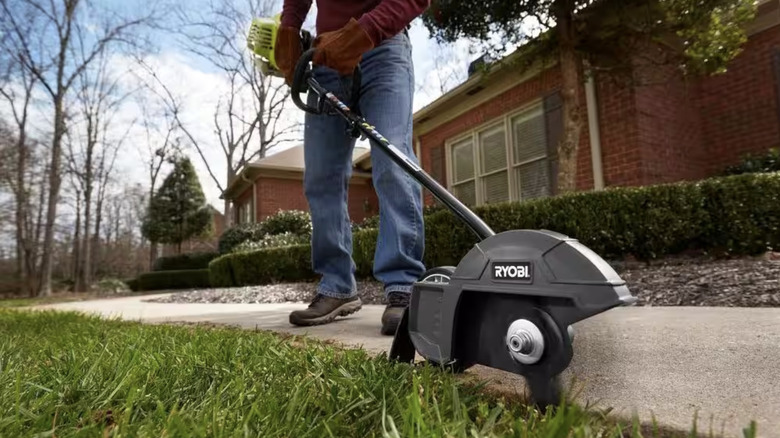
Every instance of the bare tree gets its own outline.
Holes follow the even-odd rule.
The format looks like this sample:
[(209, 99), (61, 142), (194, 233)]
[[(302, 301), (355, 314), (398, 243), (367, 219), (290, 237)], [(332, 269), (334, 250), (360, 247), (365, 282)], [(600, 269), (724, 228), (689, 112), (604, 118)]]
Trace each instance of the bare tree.
[[(0, 52), (0, 95), (8, 104), (15, 126), (16, 134), (12, 134), (9, 127), (4, 135), (7, 139), (15, 138), (15, 145), (4, 162), (9, 163), (14, 158), (14, 179), (8, 182), (14, 196), (16, 257), (19, 286), (24, 294), (31, 294), (30, 288), (33, 283), (30, 277), (35, 275), (36, 268), (33, 257), (33, 243), (30, 239), (30, 234), (26, 232), (30, 213), (29, 192), (27, 174), (31, 151), (29, 133), (30, 107), (38, 80), (36, 76), (24, 67), (24, 53), (14, 46), (8, 36), (10, 17), (4, 15), (0, 22), (0, 31), (4, 36)], [(18, 27), (17, 32), (26, 36), (31, 34), (36, 20), (29, 20)]]
[[(93, 64), (82, 70), (78, 78), (75, 99), (78, 104), (78, 118), (71, 123), (71, 128), (66, 134), (68, 172), (75, 177), (83, 202), (83, 213), (79, 210), (77, 216), (77, 227), (81, 226), (81, 231), (76, 233), (74, 254), (81, 256), (75, 260), (75, 292), (88, 291), (92, 281), (93, 267), (92, 263), (93, 253), (98, 250), (96, 246), (96, 231), (91, 230), (94, 222), (95, 230), (99, 230), (103, 203), (107, 183), (113, 169), (121, 141), (115, 141), (109, 137), (114, 119), (123, 101), (136, 90), (124, 90), (121, 86), (122, 75), (109, 71), (111, 51), (105, 50), (96, 56)], [(86, 54), (82, 52), (75, 58), (80, 59)], [(79, 135), (69, 132), (79, 129)], [(83, 223), (78, 222), (83, 216)]]
[[(232, 0), (226, 1), (210, 0), (206, 7), (193, 9), (185, 6), (178, 10), (181, 45), (189, 53), (201, 59), (220, 71), (228, 88), (215, 107), (213, 120), (216, 139), (205, 140), (196, 137), (182, 121), (183, 103), (159, 77), (153, 69), (141, 61), (156, 83), (162, 90), (158, 95), (163, 99), (179, 127), (198, 154), (212, 179), (220, 191), (224, 191), (228, 183), (236, 176), (239, 169), (254, 160), (265, 157), (274, 147), (292, 141), (299, 141), (300, 124), (295, 121), (286, 121), (283, 116), (290, 92), (282, 79), (264, 76), (255, 67), (253, 56), (247, 47), (245, 38), (253, 18), (275, 15), (277, 6), (274, 0)], [(224, 160), (226, 180), (219, 178), (215, 172), (213, 163), (206, 158), (206, 147), (214, 141), (218, 140)], [(224, 207), (225, 220), (230, 220), (230, 204), (227, 200)]]
[[(177, 126), (175, 117), (165, 107), (161, 110), (155, 110), (156, 106), (149, 101), (145, 93), (137, 93), (136, 98), (139, 108), (143, 108), (141, 123), (143, 127), (145, 140), (143, 144), (144, 150), (141, 149), (141, 145), (137, 143), (136, 146), (140, 154), (145, 157), (145, 164), (149, 181), (147, 200), (151, 200), (154, 195), (160, 172), (171, 156), (179, 152), (181, 148), (181, 138), (176, 136)], [(150, 242), (149, 261), (150, 270), (158, 253), (158, 242)], [(161, 120), (165, 123), (159, 124)]]
[[(4, 44), (9, 44), (17, 52), (24, 67), (38, 82), (49, 97), (53, 108), (53, 130), (50, 153), (49, 187), (44, 231), (43, 254), (39, 295), (46, 296), (51, 294), (51, 284), (55, 226), (62, 176), (62, 146), (66, 125), (66, 99), (74, 83), (82, 72), (106, 49), (117, 44), (136, 44), (139, 38), (132, 33), (135, 29), (151, 23), (161, 2), (145, 4), (143, 8), (134, 8), (142, 13), (139, 17), (124, 18), (111, 13), (99, 14), (94, 4), (86, 3), (82, 0), (66, 0), (43, 3), (35, 0), (0, 0), (0, 7), (8, 30), (4, 29)], [(27, 32), (26, 24), (36, 22), (36, 32)], [(86, 55), (81, 59), (74, 59), (73, 55), (79, 51)], [(83, 46), (77, 52), (77, 43)]]

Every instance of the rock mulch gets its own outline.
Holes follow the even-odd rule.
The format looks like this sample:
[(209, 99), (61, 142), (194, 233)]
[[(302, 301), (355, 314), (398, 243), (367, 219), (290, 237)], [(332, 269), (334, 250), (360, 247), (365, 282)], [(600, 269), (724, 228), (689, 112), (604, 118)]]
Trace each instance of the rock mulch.
[[(669, 259), (648, 264), (635, 263), (616, 265), (616, 269), (627, 282), (632, 292), (639, 298), (638, 306), (706, 306), (729, 307), (780, 307), (780, 260), (765, 257), (721, 260), (694, 258)], [(204, 289), (178, 292), (165, 297), (147, 300), (154, 302), (183, 303), (263, 303), (308, 302), (315, 292), (316, 283), (292, 283), (234, 288)], [(374, 281), (359, 281), (358, 286), (360, 296), (365, 304), (384, 304), (381, 285)]]

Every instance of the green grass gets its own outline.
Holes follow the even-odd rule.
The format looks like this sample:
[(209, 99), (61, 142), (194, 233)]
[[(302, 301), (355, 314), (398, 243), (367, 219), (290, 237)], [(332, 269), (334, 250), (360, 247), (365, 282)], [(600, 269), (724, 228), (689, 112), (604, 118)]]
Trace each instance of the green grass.
[(382, 357), (373, 357), (360, 350), (347, 350), (300, 338), (237, 329), (168, 325), (144, 325), (128, 322), (108, 321), (71, 313), (35, 312), (0, 309), (0, 437), (46, 436), (67, 437), (129, 436), (180, 437), (373, 437), (423, 437), (440, 436), (463, 437), (501, 436), (522, 437), (583, 437), (656, 436), (629, 423), (623, 427), (603, 415), (569, 406), (543, 416), (516, 400), (500, 398), (438, 369), (393, 363)]
[(66, 296), (39, 297), (25, 298), (18, 298), (0, 299), (0, 308), (6, 307), (7, 308), (14, 308), (40, 305), (53, 304), (62, 302), (75, 301), (85, 299), (84, 297), (73, 295)]

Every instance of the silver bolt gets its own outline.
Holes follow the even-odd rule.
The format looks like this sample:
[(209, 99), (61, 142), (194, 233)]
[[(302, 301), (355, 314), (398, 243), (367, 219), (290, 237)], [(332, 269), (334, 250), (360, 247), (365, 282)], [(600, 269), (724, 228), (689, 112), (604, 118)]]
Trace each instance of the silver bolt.
[(507, 332), (506, 339), (506, 343), (510, 351), (510, 355), (516, 360), (524, 364), (531, 364), (536, 363), (540, 359), (544, 349), (544, 339), (540, 330), (531, 322), (527, 320), (516, 320), (510, 326)]

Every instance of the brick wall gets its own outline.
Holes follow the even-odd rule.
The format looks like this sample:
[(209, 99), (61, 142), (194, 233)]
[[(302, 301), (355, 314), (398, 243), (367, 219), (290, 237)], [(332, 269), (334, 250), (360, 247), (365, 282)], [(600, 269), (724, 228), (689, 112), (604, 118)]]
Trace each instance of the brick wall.
[[(433, 155), (439, 155), (445, 160), (444, 145), (448, 139), (470, 130), (536, 100), (552, 94), (558, 91), (561, 83), (560, 72), (557, 68), (552, 68), (525, 82), (516, 86), (500, 95), (495, 97), (467, 112), (445, 123), (420, 137), (420, 160), (424, 169), (429, 172), (442, 184), (446, 186), (447, 179), (445, 162), (439, 169), (433, 169)], [(585, 119), (580, 136), (580, 145), (577, 160), (577, 189), (586, 190), (593, 187), (593, 168), (591, 164), (590, 144), (587, 120)], [(584, 110), (585, 106), (585, 87), (580, 88), (580, 98)], [(425, 191), (425, 201), (428, 206), (433, 203), (432, 195)]]
[(645, 74), (639, 78), (642, 82), (636, 85), (635, 93), (635, 113), (637, 128), (637, 140), (641, 155), (641, 184), (653, 184), (700, 179), (706, 176), (706, 163), (708, 159), (702, 146), (701, 137), (701, 120), (696, 101), (698, 95), (696, 85), (685, 80), (681, 74), (671, 65), (660, 67), (642, 66), (641, 71)]
[[(630, 186), (699, 179), (719, 173), (725, 166), (736, 163), (745, 152), (761, 153), (780, 144), (780, 25), (752, 36), (744, 47), (743, 53), (731, 63), (726, 74), (686, 81), (672, 66), (663, 68), (642, 66), (638, 84), (630, 85), (601, 76), (596, 79), (604, 180), (606, 186)], [(533, 100), (541, 98), (557, 90), (560, 84), (560, 72), (554, 67), (421, 136), (421, 160), (423, 167), (442, 183), (447, 184), (446, 164), (435, 167), (435, 157), (443, 157), (445, 141), (504, 114)], [(577, 188), (584, 191), (593, 187), (589, 134), (586, 119), (581, 135), (578, 162)], [(432, 196), (426, 192), (426, 204), (433, 203)], [(583, 107), (586, 103), (583, 86), (581, 93)]]
[[(310, 211), (303, 189), (302, 181), (297, 179), (261, 177), (257, 181), (257, 191), (258, 221), (261, 221), (267, 217), (274, 214), (280, 210), (291, 210)], [(351, 220), (355, 222), (361, 221), (366, 217), (378, 214), (378, 201), (374, 190), (369, 181), (357, 180), (358, 182), (349, 186), (349, 195), (348, 208)], [(249, 192), (251, 193), (251, 186)]]
[(634, 90), (625, 85), (599, 76), (596, 81), (596, 89), (599, 117), (599, 126), (601, 138), (602, 166), (605, 186), (625, 186), (638, 185), (642, 183), (642, 159), (638, 141), (639, 137)]
[(731, 64), (727, 73), (707, 78), (701, 82), (698, 104), (701, 114), (703, 147), (709, 158), (708, 173), (718, 173), (727, 165), (737, 162), (742, 155), (750, 152), (761, 153), (772, 147), (780, 146), (780, 111), (778, 107), (778, 74), (777, 58), (780, 51), (780, 25), (751, 36), (743, 51)]

